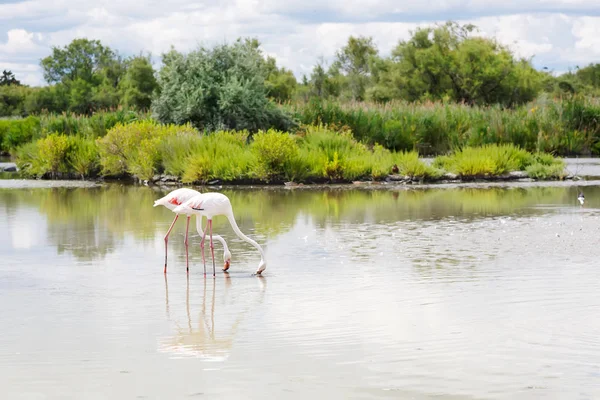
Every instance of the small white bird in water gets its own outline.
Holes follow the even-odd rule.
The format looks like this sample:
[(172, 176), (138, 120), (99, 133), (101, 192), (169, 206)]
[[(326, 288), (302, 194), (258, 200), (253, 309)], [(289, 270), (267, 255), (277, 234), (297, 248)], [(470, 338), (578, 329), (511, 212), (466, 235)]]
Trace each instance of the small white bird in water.
[(580, 191), (578, 197), (579, 198), (577, 198), (581, 205), (583, 205), (585, 200), (584, 194)]

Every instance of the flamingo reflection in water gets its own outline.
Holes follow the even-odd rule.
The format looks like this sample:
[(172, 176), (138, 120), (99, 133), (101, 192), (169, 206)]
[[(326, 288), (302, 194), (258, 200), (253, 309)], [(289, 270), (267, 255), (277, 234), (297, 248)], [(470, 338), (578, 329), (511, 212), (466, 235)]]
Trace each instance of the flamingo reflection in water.
[[(245, 309), (238, 313), (237, 317), (228, 329), (227, 333), (215, 334), (215, 310), (216, 280), (212, 280), (212, 294), (209, 316), (206, 309), (207, 284), (204, 280), (201, 312), (197, 327), (193, 326), (190, 309), (189, 288), (189, 278), (187, 279), (186, 296), (187, 327), (181, 327), (176, 321), (177, 329), (177, 334), (160, 339), (158, 351), (171, 354), (173, 358), (197, 358), (207, 361), (224, 361), (228, 359), (236, 335), (240, 324), (250, 309), (263, 302), (266, 283), (264, 276), (258, 279), (260, 286), (260, 291), (254, 305), (248, 304)], [(168, 295), (168, 283), (165, 275), (166, 314), (169, 321), (171, 319)], [(226, 274), (225, 279), (225, 292), (221, 295), (225, 298), (230, 297), (228, 293), (231, 285), (231, 278)]]

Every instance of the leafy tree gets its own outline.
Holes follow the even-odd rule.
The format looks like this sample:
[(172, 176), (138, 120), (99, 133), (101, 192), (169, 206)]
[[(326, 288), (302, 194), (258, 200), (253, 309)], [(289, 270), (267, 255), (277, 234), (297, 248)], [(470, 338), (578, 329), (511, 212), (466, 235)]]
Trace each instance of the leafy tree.
[(157, 89), (158, 85), (155, 75), (154, 69), (151, 63), (150, 57), (139, 56), (129, 59), (126, 63), (127, 67), (125, 75), (118, 85), (121, 93), (122, 105), (142, 110), (146, 110), (150, 108), (154, 91)]
[(282, 102), (290, 100), (297, 86), (297, 81), (292, 71), (284, 68), (278, 68), (274, 57), (268, 57), (266, 62), (267, 74), (267, 78), (265, 82), (268, 97), (280, 102)]
[(350, 36), (346, 45), (336, 53), (335, 62), (336, 69), (347, 77), (348, 86), (352, 98), (356, 100), (363, 100), (366, 88), (369, 84), (371, 58), (378, 56), (378, 51), (371, 37), (358, 37)]
[(41, 63), (45, 80), (52, 84), (62, 84), (68, 93), (67, 109), (79, 113), (89, 113), (95, 110), (115, 107), (119, 105), (121, 99), (118, 89), (119, 84), (126, 72), (126, 65), (122, 57), (110, 48), (103, 45), (100, 41), (83, 38), (73, 40), (69, 45), (62, 48), (53, 47), (52, 54), (42, 59)]
[(345, 82), (345, 77), (341, 75), (338, 64), (336, 63), (332, 64), (326, 72), (325, 67), (325, 62), (321, 59), (313, 69), (309, 83), (312, 95), (325, 98), (332, 97), (339, 97)]
[(575, 74), (576, 79), (584, 85), (594, 89), (600, 89), (600, 63), (593, 63), (585, 67), (577, 70)]
[(371, 61), (371, 72), (373, 85), (366, 89), (366, 98), (376, 102), (386, 102), (396, 98), (401, 98), (401, 94), (399, 86), (400, 77), (398, 75), (398, 70), (391, 59), (376, 58)]
[(55, 83), (59, 82), (66, 83), (74, 82), (79, 79), (90, 84), (98, 85), (102, 79), (103, 70), (113, 67), (117, 59), (116, 54), (109, 48), (102, 45), (100, 41), (96, 40), (89, 40), (85, 38), (74, 39), (69, 45), (62, 48), (56, 47), (52, 47), (52, 54), (42, 59), (41, 64), (43, 70), (44, 78), (48, 83)]
[(69, 101), (69, 94), (67, 88), (62, 84), (59, 83), (54, 85), (42, 87), (34, 88), (26, 98), (25, 101), (25, 110), (26, 114), (33, 114), (41, 112), (50, 112), (59, 113), (68, 109)]
[(319, 97), (325, 97), (325, 88), (327, 77), (326, 72), (321, 64), (317, 64), (313, 69), (310, 80), (310, 84), (312, 89), (312, 94)]
[(9, 70), (3, 70), (2, 74), (0, 77), (0, 86), (17, 85), (21, 85), (20, 81), (16, 79), (16, 78), (13, 72)]
[(173, 49), (162, 56), (163, 66), (158, 75), (159, 94), (151, 106), (156, 117), (160, 122), (181, 124), (190, 122), (198, 128), (207, 130), (230, 129), (247, 130), (251, 132), (271, 127), (282, 130), (289, 129), (292, 121), (284, 112), (268, 99), (268, 88), (265, 82), (268, 75), (267, 63), (259, 49), (259, 41), (252, 39), (239, 39), (232, 44), (224, 44), (209, 48), (202, 47), (186, 55), (181, 54)]
[(94, 89), (91, 83), (81, 78), (77, 78), (69, 84), (69, 109), (74, 112), (83, 114), (90, 113), (94, 108), (94, 100), (93, 102)]
[(25, 115), (25, 101), (31, 89), (29, 87), (17, 85), (0, 85), (0, 116), (21, 116)]
[(583, 68), (576, 67), (574, 71), (569, 71), (557, 77), (552, 79), (551, 84), (547, 83), (545, 86), (545, 91), (563, 94), (580, 94), (596, 96), (600, 94), (600, 64), (592, 63)]
[(418, 29), (409, 40), (400, 42), (392, 53), (392, 63), (380, 79), (380, 86), (394, 86), (402, 98), (409, 100), (449, 98), (453, 100), (470, 104), (486, 104), (497, 103), (510, 106), (532, 100), (541, 88), (542, 75), (534, 69), (527, 60), (516, 60), (508, 49), (491, 39), (469, 36), (476, 28), (472, 25), (459, 25), (453, 22), (449, 22), (442, 26)]

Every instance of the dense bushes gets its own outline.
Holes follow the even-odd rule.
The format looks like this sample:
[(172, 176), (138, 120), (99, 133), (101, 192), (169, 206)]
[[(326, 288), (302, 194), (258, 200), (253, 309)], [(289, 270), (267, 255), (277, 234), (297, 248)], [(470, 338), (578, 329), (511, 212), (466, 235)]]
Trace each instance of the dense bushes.
[(600, 102), (576, 96), (561, 100), (539, 99), (524, 106), (513, 109), (505, 109), (498, 106), (474, 107), (460, 104), (391, 102), (384, 105), (364, 103), (343, 103), (313, 99), (307, 103), (284, 106), (302, 123), (309, 125), (322, 123), (350, 127), (356, 139), (372, 144), (378, 143), (391, 150), (416, 150), (422, 155), (435, 155), (444, 154), (457, 147), (509, 143), (519, 146), (531, 152), (550, 152), (562, 155), (600, 154)]
[(102, 174), (106, 176), (119, 176), (125, 174), (130, 174), (141, 179), (151, 179), (161, 164), (162, 155), (159, 150), (161, 142), (166, 138), (178, 135), (185, 135), (190, 132), (197, 133), (190, 125), (179, 126), (173, 125), (162, 125), (152, 121), (143, 121), (127, 125), (119, 124), (110, 130), (107, 135), (97, 141), (99, 149)]
[(34, 177), (43, 177), (47, 176), (54, 178), (77, 176), (83, 178), (97, 175), (99, 158), (97, 147), (93, 140), (56, 133), (53, 133), (34, 142), (28, 143), (18, 148), (17, 153), (17, 163), (24, 175)]
[(41, 136), (40, 120), (35, 117), (28, 117), (24, 119), (8, 119), (0, 120), (0, 153), (8, 153), (15, 150), (19, 145), (30, 142), (35, 139)]
[(336, 130), (321, 125), (309, 127), (295, 134), (274, 130), (260, 131), (250, 138), (248, 131), (219, 131), (204, 135), (190, 125), (165, 125), (152, 121), (140, 121), (127, 124), (116, 124), (104, 137), (95, 139), (79, 135), (53, 133), (18, 148), (16, 153), (19, 166), (26, 175), (41, 177), (57, 177), (72, 176), (83, 177), (98, 176), (113, 177), (132, 176), (142, 180), (152, 180), (156, 174), (174, 175), (183, 182), (204, 184), (216, 179), (226, 182), (280, 182), (284, 181), (305, 182), (346, 182), (356, 180), (385, 178), (392, 173), (422, 179), (439, 177), (445, 172), (452, 172), (464, 178), (497, 175), (516, 170), (526, 170), (538, 178), (561, 178), (564, 164), (549, 154), (533, 154), (512, 145), (490, 145), (459, 150), (449, 155), (438, 156), (430, 167), (420, 160), (417, 152), (391, 151), (379, 145), (369, 146), (356, 140), (347, 128)]

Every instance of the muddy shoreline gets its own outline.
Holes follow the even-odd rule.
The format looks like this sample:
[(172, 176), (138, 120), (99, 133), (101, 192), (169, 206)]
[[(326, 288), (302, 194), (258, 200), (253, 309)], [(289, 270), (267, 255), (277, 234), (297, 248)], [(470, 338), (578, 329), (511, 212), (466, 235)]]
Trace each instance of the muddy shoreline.
[(132, 186), (145, 186), (158, 191), (169, 191), (181, 187), (186, 187), (209, 191), (238, 189), (243, 190), (394, 190), (400, 190), (444, 188), (482, 188), (505, 187), (510, 188), (547, 186), (552, 187), (561, 186), (565, 187), (574, 186), (600, 186), (600, 177), (585, 179), (576, 176), (570, 179), (558, 180), (537, 180), (529, 178), (501, 178), (497, 177), (490, 179), (450, 180), (446, 179), (422, 181), (402, 180), (368, 181), (357, 181), (349, 183), (336, 182), (328, 183), (292, 184), (270, 183), (234, 183), (214, 181), (204, 185), (192, 184), (183, 184), (179, 182), (142, 182), (131, 179), (98, 179), (94, 180), (68, 179), (57, 179), (53, 180), (43, 179), (0, 179), (0, 189), (53, 188), (94, 188), (117, 185)]

